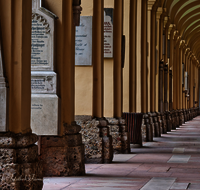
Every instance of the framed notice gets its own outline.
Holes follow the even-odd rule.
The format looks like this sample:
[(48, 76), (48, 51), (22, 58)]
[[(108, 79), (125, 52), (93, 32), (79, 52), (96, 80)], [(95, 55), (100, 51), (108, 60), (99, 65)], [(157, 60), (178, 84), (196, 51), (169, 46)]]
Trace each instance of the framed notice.
[(113, 58), (113, 8), (104, 8), (104, 58)]
[(80, 26), (77, 26), (76, 29), (75, 48), (75, 65), (84, 66), (91, 66), (92, 64), (92, 16), (81, 16), (80, 19)]

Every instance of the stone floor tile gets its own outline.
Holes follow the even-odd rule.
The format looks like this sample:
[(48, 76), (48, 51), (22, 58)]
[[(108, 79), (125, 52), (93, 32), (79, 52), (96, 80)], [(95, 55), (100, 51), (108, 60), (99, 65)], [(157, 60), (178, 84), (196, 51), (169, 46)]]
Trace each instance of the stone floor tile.
[(163, 178), (156, 177), (152, 178), (143, 188), (140, 189), (143, 190), (161, 190), (162, 187), (162, 190), (168, 190), (174, 182), (175, 182), (176, 178)]
[(168, 163), (188, 163), (189, 159), (190, 159), (191, 155), (173, 155), (168, 161)]
[(192, 183), (190, 184), (188, 189), (191, 190), (200, 190), (200, 183), (194, 184), (196, 183)]
[(170, 190), (176, 190), (174, 189), (179, 190), (185, 189), (184, 190), (188, 188), (189, 184), (190, 183), (174, 183), (170, 188)]

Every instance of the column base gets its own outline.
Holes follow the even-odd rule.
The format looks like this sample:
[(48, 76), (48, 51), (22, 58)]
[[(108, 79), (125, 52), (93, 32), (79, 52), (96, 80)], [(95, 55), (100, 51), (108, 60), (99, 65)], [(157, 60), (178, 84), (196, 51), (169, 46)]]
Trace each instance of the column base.
[(152, 113), (148, 113), (149, 121), (149, 125), (147, 125), (147, 136), (148, 142), (153, 142), (153, 138), (155, 135), (155, 130), (153, 121), (153, 117)]
[(163, 135), (163, 125), (160, 112), (157, 112), (158, 124), (159, 124), (160, 132), (160, 138), (162, 133)]
[(163, 131), (162, 129), (162, 134), (166, 134), (167, 132), (167, 128), (166, 117), (164, 113), (161, 113), (162, 127)]
[(125, 119), (121, 118), (106, 118), (107, 120), (110, 133), (111, 137), (112, 135), (113, 143), (112, 142), (114, 153), (118, 153), (118, 154), (122, 153), (123, 154), (130, 153), (130, 133), (128, 131), (127, 121)]
[(38, 148), (35, 144), (38, 140), (37, 135), (31, 133), (22, 135), (23, 134), (16, 134), (8, 132), (9, 133), (0, 133), (0, 189), (20, 190), (23, 189), (42, 190), (43, 186), (42, 165), (38, 161)]
[(85, 174), (84, 155), (84, 146), (82, 143), (82, 137), (80, 133), (81, 127), (78, 125), (76, 125), (76, 122), (72, 122), (72, 125), (64, 124), (64, 132), (63, 136), (41, 136), (40, 139), (40, 157), (39, 157), (43, 165), (43, 175), (46, 177), (57, 176), (78, 176), (83, 175)]
[(172, 129), (172, 124), (171, 113), (168, 111), (165, 113), (166, 117), (167, 131), (168, 132), (170, 132)]
[(154, 137), (160, 137), (161, 135), (160, 131), (160, 127), (158, 121), (157, 113), (153, 113), (153, 117), (154, 127)]
[[(144, 120), (144, 125), (146, 128), (146, 136), (142, 138), (145, 139), (144, 142), (153, 142), (153, 132), (152, 125), (150, 125), (150, 118), (148, 114), (144, 114), (143, 116)], [(143, 135), (145, 135), (144, 133)]]
[[(111, 163), (113, 158), (113, 139), (111, 135), (110, 136), (110, 131), (107, 120), (104, 118), (96, 119), (92, 119), (92, 117), (90, 116), (76, 116), (76, 120), (77, 122), (81, 127), (81, 132), (83, 140), (83, 144), (85, 145), (84, 154), (86, 164), (87, 163)], [(121, 141), (121, 137), (117, 139)], [(117, 130), (116, 127), (115, 130)]]

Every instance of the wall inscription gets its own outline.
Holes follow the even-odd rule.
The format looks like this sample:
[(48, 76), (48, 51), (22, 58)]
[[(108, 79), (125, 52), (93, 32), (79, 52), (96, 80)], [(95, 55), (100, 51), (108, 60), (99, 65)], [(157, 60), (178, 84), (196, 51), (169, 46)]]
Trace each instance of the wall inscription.
[(80, 21), (80, 26), (77, 26), (76, 29), (75, 49), (75, 65), (92, 65), (92, 16), (81, 16)]
[(31, 87), (32, 93), (37, 94), (55, 94), (56, 92), (56, 85), (57, 77), (56, 73), (46, 72), (41, 73), (39, 72), (32, 72), (31, 81)]
[(52, 64), (52, 55), (53, 47), (52, 49), (53, 44), (53, 40), (51, 35), (51, 31), (47, 22), (45, 18), (40, 15), (37, 14), (36, 16), (36, 14), (32, 16), (32, 35), (31, 54), (31, 64), (32, 70), (51, 70), (53, 69)]
[(113, 8), (104, 8), (104, 57), (107, 58), (112, 58), (113, 56)]

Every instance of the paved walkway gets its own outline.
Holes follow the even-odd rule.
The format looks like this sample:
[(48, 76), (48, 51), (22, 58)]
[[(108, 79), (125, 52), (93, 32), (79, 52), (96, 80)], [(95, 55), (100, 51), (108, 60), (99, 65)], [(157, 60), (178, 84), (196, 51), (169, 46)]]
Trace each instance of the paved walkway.
[(45, 178), (44, 183), (44, 190), (119, 190), (174, 190), (183, 190), (187, 189), (194, 190), (200, 190), (200, 116), (196, 118), (173, 131), (166, 134), (159, 138), (154, 138), (154, 142), (144, 143), (143, 148), (132, 149), (132, 153), (124, 155), (115, 155), (113, 164), (86, 164), (86, 175), (82, 177), (52, 178)]

